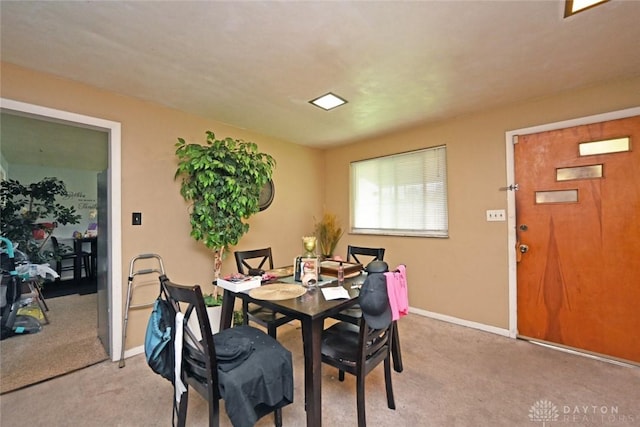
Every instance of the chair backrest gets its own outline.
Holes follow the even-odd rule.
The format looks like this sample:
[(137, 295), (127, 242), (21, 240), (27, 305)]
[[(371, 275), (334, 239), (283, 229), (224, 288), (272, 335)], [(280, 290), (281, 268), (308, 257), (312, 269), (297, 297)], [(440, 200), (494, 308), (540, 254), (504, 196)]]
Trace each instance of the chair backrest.
[(68, 245), (63, 244), (61, 245), (58, 240), (55, 236), (50, 236), (52, 244), (53, 252), (54, 256), (60, 258), (58, 257), (70, 258), (74, 257), (76, 254), (73, 249), (73, 248)]
[[(238, 273), (245, 274), (251, 274), (250, 270), (260, 270), (273, 269), (273, 262), (272, 251), (270, 247), (266, 248), (246, 251), (238, 251), (234, 252)], [(269, 266), (266, 269), (265, 262)]]
[(391, 338), (393, 330), (393, 322), (382, 329), (375, 329), (369, 326), (363, 318), (360, 324), (359, 347), (359, 356), (360, 360), (358, 362), (361, 372), (366, 375), (371, 370), (390, 355), (391, 342)]
[(392, 317), (388, 299), (386, 284), (386, 277), (381, 273), (374, 273), (367, 276), (360, 292), (360, 305), (363, 315), (360, 322), (359, 347), (359, 357), (360, 371), (366, 374), (379, 363), (389, 357), (393, 327)]
[(384, 260), (385, 248), (372, 248), (355, 246), (349, 245), (347, 252), (347, 262), (354, 261), (360, 264), (362, 264), (364, 268), (369, 262), (377, 260), (382, 261)]
[[(192, 386), (203, 396), (208, 396), (212, 404), (216, 405), (219, 398), (218, 389), (217, 363), (213, 337), (200, 285), (188, 286), (173, 283), (165, 276), (161, 276), (160, 281), (168, 301), (173, 305), (175, 310), (184, 312), (184, 340), (182, 370), (183, 381)], [(198, 340), (188, 325), (188, 319), (195, 313), (197, 317), (202, 339)]]
[(60, 255), (61, 253), (59, 242), (55, 236), (50, 236), (53, 248), (53, 251), (55, 255)]
[(389, 358), (392, 341), (393, 325), (392, 321), (381, 329), (372, 328), (363, 317), (358, 325), (347, 322), (339, 322), (323, 332), (322, 361), (351, 374), (364, 377), (379, 364)]

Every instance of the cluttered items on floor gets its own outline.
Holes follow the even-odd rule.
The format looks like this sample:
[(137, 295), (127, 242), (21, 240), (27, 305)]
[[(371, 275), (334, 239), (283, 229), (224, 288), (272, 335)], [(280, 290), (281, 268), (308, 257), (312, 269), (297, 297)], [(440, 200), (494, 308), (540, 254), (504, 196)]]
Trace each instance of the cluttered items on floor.
[(25, 264), (18, 267), (16, 263), (14, 245), (9, 239), (0, 236), (0, 240), (4, 245), (1, 255), (1, 261), (2, 277), (0, 285), (0, 340), (22, 334), (39, 332), (42, 328), (42, 323), (49, 323), (45, 313), (48, 309), (41, 294), (37, 277), (41, 273), (46, 277), (49, 269), (55, 275), (55, 271), (39, 265)]

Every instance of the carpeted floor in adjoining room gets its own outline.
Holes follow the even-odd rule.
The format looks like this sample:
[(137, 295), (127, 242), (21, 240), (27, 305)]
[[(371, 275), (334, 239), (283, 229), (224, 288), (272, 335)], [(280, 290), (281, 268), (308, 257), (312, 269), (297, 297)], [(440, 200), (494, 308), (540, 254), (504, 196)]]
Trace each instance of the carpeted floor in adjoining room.
[(69, 295), (45, 299), (49, 309), (47, 313), (50, 323), (42, 326), (41, 332), (10, 337), (0, 342), (0, 373), (1, 377), (0, 390), (1, 394), (83, 368), (107, 359), (107, 355), (97, 336), (97, 293), (82, 295), (75, 293)]

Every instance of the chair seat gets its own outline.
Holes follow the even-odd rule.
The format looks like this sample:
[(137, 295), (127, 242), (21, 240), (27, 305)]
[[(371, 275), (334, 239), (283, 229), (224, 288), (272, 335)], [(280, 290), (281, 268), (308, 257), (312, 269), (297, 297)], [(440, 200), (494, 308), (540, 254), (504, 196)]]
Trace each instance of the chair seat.
[(362, 312), (359, 305), (355, 305), (351, 307), (341, 311), (337, 314), (332, 317), (338, 320), (353, 323), (358, 325), (362, 316)]
[[(82, 277), (76, 277), (75, 263), (77, 258), (81, 258), (81, 266), (85, 271), (86, 277), (90, 277), (92, 275), (90, 257), (91, 259), (91, 253), (86, 251), (77, 252), (69, 252), (63, 251), (59, 244), (57, 239), (55, 236), (51, 236), (51, 241), (53, 245), (56, 271), (60, 276), (63, 271), (74, 271), (74, 280), (78, 280)], [(62, 261), (73, 261), (73, 264), (67, 265), (63, 265)]]
[(333, 325), (329, 328), (323, 331), (321, 352), (323, 356), (355, 366), (358, 356), (359, 326), (345, 322), (340, 322)]
[[(75, 261), (77, 258), (81, 258), (82, 262), (81, 265), (81, 269), (84, 269), (86, 277), (90, 277), (92, 274), (91, 267), (91, 263), (90, 259), (91, 255), (89, 252), (83, 251), (80, 253), (64, 253), (60, 255), (60, 260), (56, 262), (56, 271), (60, 276), (62, 271), (74, 271), (74, 281), (81, 278), (75, 276)], [(72, 264), (65, 266), (62, 265), (62, 261), (67, 261), (69, 260), (73, 260), (74, 264)]]
[(273, 323), (282, 324), (290, 322), (291, 318), (288, 317), (283, 314), (278, 312), (274, 312), (273, 310), (253, 304), (249, 304), (248, 313), (253, 320), (257, 320), (259, 324), (260, 323)]
[[(224, 330), (213, 336), (216, 344), (235, 340), (239, 341), (246, 340), (250, 342), (250, 354), (241, 354), (236, 364), (229, 369), (225, 365), (235, 362), (218, 360), (218, 389), (220, 397), (225, 401), (226, 412), (234, 425), (253, 425), (263, 416), (293, 402), (293, 373), (291, 353), (283, 347), (274, 339), (265, 333), (255, 328), (243, 325)], [(189, 365), (190, 372), (201, 382), (206, 382), (206, 368), (202, 355), (198, 355), (196, 350), (185, 344), (185, 357), (183, 361)], [(219, 348), (223, 354), (224, 348)], [(252, 392), (247, 394), (248, 389)]]
[(64, 253), (59, 256), (63, 260), (74, 259), (78, 257), (79, 256), (83, 258), (83, 260), (89, 259), (91, 255), (89, 252), (83, 251), (80, 253)]

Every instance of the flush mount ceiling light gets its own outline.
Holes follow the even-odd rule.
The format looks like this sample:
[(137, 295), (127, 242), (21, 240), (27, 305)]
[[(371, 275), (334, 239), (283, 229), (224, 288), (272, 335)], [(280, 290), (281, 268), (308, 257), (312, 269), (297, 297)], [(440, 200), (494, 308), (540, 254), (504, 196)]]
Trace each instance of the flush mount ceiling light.
[(341, 105), (345, 104), (347, 101), (331, 93), (328, 93), (324, 95), (310, 101), (310, 103), (325, 110), (330, 110)]
[(610, 0), (565, 0), (565, 12), (564, 16), (565, 18), (577, 13), (598, 5), (605, 3)]

